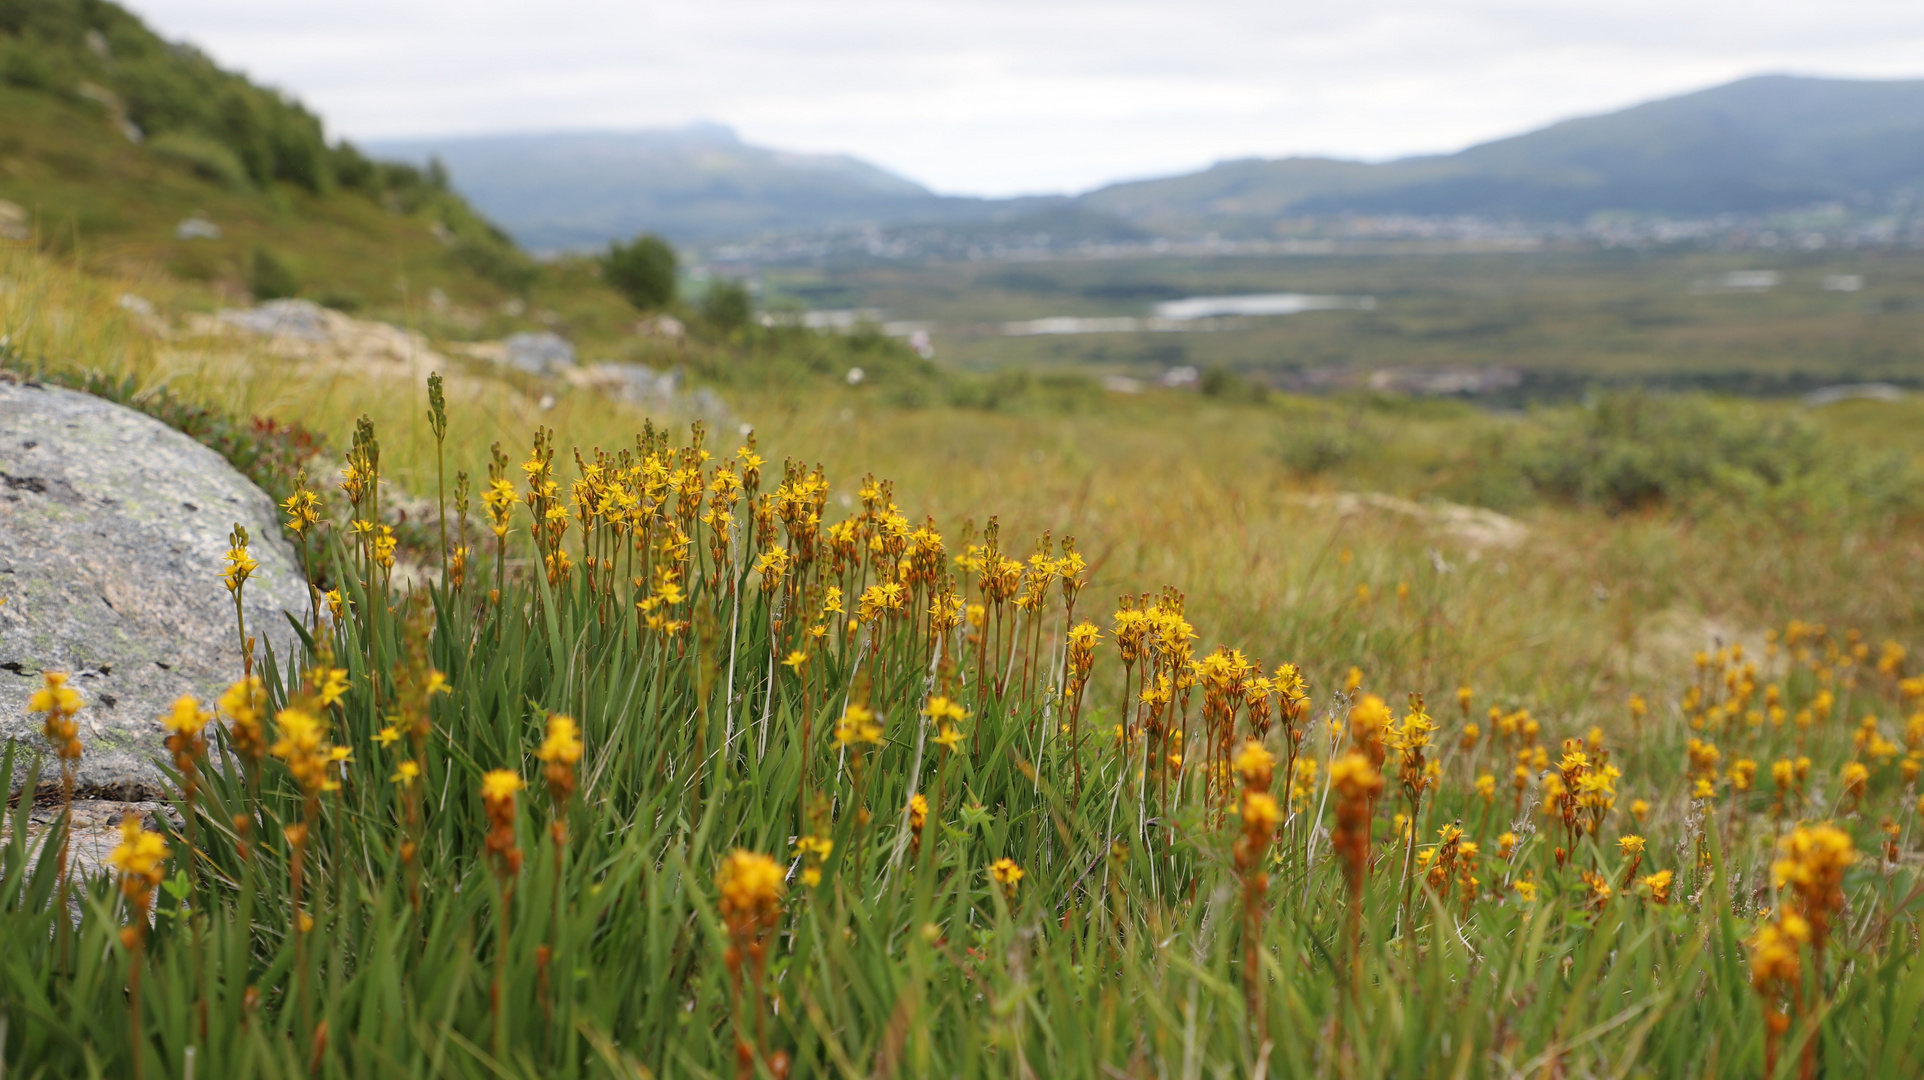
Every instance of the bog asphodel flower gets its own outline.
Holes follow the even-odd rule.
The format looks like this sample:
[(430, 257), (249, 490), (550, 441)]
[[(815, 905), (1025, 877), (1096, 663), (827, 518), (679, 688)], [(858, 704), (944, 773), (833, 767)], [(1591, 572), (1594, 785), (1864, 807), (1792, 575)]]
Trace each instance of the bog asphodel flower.
[(483, 776), (480, 792), (489, 826), (486, 842), (486, 851), (495, 864), (497, 873), (508, 879), (517, 875), (522, 865), (522, 854), (515, 841), (516, 795), (526, 787), (525, 782), (516, 772), (496, 768)]
[(64, 769), (70, 769), (82, 756), (83, 748), (78, 736), (79, 729), (77, 715), (85, 704), (78, 692), (68, 685), (68, 673), (48, 671), (42, 673), (43, 686), (29, 696), (28, 713), (43, 713), (43, 735), (61, 762)]
[(837, 745), (846, 748), (866, 743), (881, 743), (884, 729), (875, 719), (874, 713), (863, 704), (849, 703), (833, 728), (833, 738)]
[(544, 774), (551, 796), (558, 806), (565, 804), (575, 789), (575, 768), (583, 753), (584, 748), (579, 736), (579, 727), (571, 717), (557, 713), (550, 715), (544, 740), (534, 756), (544, 763)]
[(779, 919), (781, 899), (785, 890), (782, 867), (769, 856), (737, 848), (724, 859), (715, 879), (720, 895), (720, 914), (733, 939), (729, 960), (731, 971), (739, 968), (743, 951), (754, 952), (759, 950), (765, 933), (773, 928)]
[(1368, 763), (1372, 768), (1380, 768), (1385, 758), (1392, 719), (1391, 710), (1384, 700), (1374, 694), (1365, 694), (1349, 711), (1350, 736), (1355, 749), (1365, 755)]
[(952, 752), (956, 751), (963, 740), (959, 727), (960, 722), (967, 718), (968, 712), (960, 703), (945, 696), (939, 695), (931, 698), (922, 713), (936, 726), (937, 732), (933, 739), (935, 743)]
[(1253, 739), (1246, 741), (1238, 750), (1231, 764), (1246, 786), (1266, 790), (1271, 786), (1276, 759), (1260, 742)]
[(350, 753), (346, 747), (332, 747), (327, 743), (325, 722), (306, 708), (295, 704), (276, 713), (275, 722), (279, 738), (269, 749), (274, 756), (283, 760), (297, 783), (310, 798), (321, 793), (338, 790), (340, 785), (331, 775), (330, 764), (348, 759)]
[(175, 769), (182, 775), (183, 786), (190, 798), (197, 783), (198, 759), (205, 749), (205, 740), (202, 733), (211, 716), (192, 695), (184, 695), (176, 700), (168, 712), (161, 717), (162, 726), (169, 733), (164, 743), (173, 756)]
[(1857, 860), (1857, 852), (1849, 835), (1831, 824), (1799, 827), (1780, 842), (1779, 857), (1772, 864), (1772, 877), (1777, 889), (1791, 889), (1795, 905), (1810, 926), (1812, 946), (1821, 951), (1828, 939), (1831, 915), (1843, 906), (1842, 882), (1844, 871)]
[(1642, 877), (1638, 883), (1648, 890), (1651, 900), (1657, 904), (1668, 904), (1670, 897), (1670, 892), (1674, 875), (1672, 871), (1667, 869)]
[(123, 817), (120, 842), (109, 855), (108, 863), (119, 872), (121, 890), (129, 905), (129, 924), (119, 934), (123, 944), (131, 950), (143, 942), (148, 928), (148, 910), (153, 891), (163, 880), (163, 864), (169, 850), (160, 834), (146, 830), (137, 814), (130, 812)]
[(796, 853), (803, 857), (804, 864), (800, 872), (800, 876), (805, 885), (812, 888), (819, 884), (823, 875), (823, 865), (835, 849), (833, 840), (827, 836), (812, 835), (803, 837), (796, 843)]
[(1336, 827), (1331, 836), (1332, 845), (1336, 853), (1343, 861), (1349, 882), (1353, 907), (1360, 909), (1363, 885), (1370, 855), (1372, 806), (1375, 799), (1383, 790), (1383, 778), (1373, 762), (1361, 752), (1352, 751), (1330, 763), (1330, 786), (1339, 796)]
[(259, 568), (258, 562), (251, 556), (247, 531), (244, 527), (236, 524), (230, 536), (230, 548), (223, 558), (225, 566), (221, 574), (224, 584), (230, 593), (239, 593), (246, 583)]
[(1004, 891), (1008, 897), (1013, 898), (1020, 881), (1025, 875), (1024, 869), (1011, 858), (1004, 856), (994, 861), (989, 868), (991, 877)]

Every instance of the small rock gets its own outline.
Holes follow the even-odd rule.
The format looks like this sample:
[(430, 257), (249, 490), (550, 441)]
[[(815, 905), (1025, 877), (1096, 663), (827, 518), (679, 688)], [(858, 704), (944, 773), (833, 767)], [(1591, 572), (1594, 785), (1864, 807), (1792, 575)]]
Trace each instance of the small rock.
[(10, 201), (0, 200), (0, 239), (17, 240), (30, 239), (29, 216), (24, 208)]
[(514, 334), (503, 341), (505, 362), (515, 368), (537, 374), (545, 374), (560, 368), (574, 366), (576, 351), (568, 341), (553, 332), (544, 332)]
[[(13, 784), (22, 784), (27, 762), (42, 749), (38, 721), (24, 710), (43, 670), (67, 671), (87, 704), (79, 716), (85, 753), (77, 776), (80, 789), (128, 797), (160, 792), (164, 779), (155, 762), (164, 752), (158, 717), (184, 692), (210, 702), (241, 672), (240, 650), (232, 602), (219, 577), (233, 524), (246, 526), (259, 568), (244, 590), (247, 624), (259, 648), (288, 658), (294, 637), (284, 612), (306, 613), (307, 591), (271, 500), (214, 451), (145, 415), (94, 397), (60, 388), (0, 383), (0, 545), (10, 568), (0, 578), (0, 738), (19, 740), (22, 753)], [(47, 759), (41, 773), (42, 786), (55, 782), (55, 766)]]
[(330, 329), (326, 310), (311, 301), (297, 299), (271, 300), (251, 309), (222, 309), (217, 317), (221, 323), (268, 337), (290, 337), (305, 341), (324, 341), (330, 337)]
[(176, 226), (176, 237), (181, 240), (204, 239), (219, 239), (223, 233), (219, 226), (203, 217), (194, 216), (183, 220)]

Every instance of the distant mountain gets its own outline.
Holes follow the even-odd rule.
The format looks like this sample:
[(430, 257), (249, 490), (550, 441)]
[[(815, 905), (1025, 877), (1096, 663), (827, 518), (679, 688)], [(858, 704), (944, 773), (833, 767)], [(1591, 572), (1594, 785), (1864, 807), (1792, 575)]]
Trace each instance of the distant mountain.
[(526, 246), (538, 250), (587, 249), (646, 230), (683, 244), (702, 244), (769, 233), (812, 231), (860, 225), (983, 218), (1010, 211), (1013, 203), (938, 196), (918, 184), (849, 156), (795, 153), (749, 145), (727, 126), (702, 123), (676, 129), (599, 133), (561, 133), (388, 140), (367, 144), (378, 155), (423, 163), (435, 156), (447, 165), (455, 187)]
[(1161, 231), (1187, 231), (1202, 227), (1258, 227), (1279, 217), (1352, 214), (1468, 215), (1543, 221), (1578, 220), (1603, 211), (1629, 211), (1675, 216), (1761, 213), (1835, 201), (1867, 208), (1911, 192), (1924, 195), (1924, 81), (1867, 81), (1761, 76), (1596, 117), (1571, 120), (1455, 153), (1372, 164), (1307, 158), (1231, 161), (1191, 175), (1108, 186), (1082, 197), (1083, 204)]
[(1190, 175), (1111, 185), (1077, 197), (1000, 200), (947, 197), (853, 157), (782, 152), (745, 143), (731, 129), (711, 123), (658, 131), (432, 138), (368, 144), (379, 155), (425, 164), (433, 156), (447, 164), (455, 188), (524, 245), (537, 250), (596, 248), (615, 238), (653, 230), (683, 245), (708, 246), (755, 237), (830, 233), (865, 226), (940, 232), (950, 247), (970, 248), (1043, 235), (1067, 242), (1203, 234), (1270, 236), (1279, 219), (1359, 214), (1476, 217), (1540, 222), (1579, 221), (1601, 212), (1623, 211), (1673, 217), (1766, 213), (1833, 201), (1869, 210), (1911, 194), (1924, 204), (1924, 80), (1878, 82), (1763, 75), (1601, 116), (1576, 119), (1450, 154), (1373, 163), (1309, 158), (1232, 160)]

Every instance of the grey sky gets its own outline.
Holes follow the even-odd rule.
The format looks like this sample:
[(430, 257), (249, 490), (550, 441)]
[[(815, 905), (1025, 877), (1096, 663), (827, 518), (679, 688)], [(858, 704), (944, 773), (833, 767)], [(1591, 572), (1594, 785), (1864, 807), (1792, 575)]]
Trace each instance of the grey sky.
[(1924, 77), (1924, 4), (1914, 0), (1350, 0), (1331, 2), (1198, 0), (244, 0), (130, 0), (161, 34), (199, 44), (226, 65), (298, 94), (347, 137), (663, 126), (706, 118), (735, 125), (750, 141), (791, 149), (850, 152), (949, 193), (995, 194), (1086, 189), (1109, 180), (1176, 173), (1226, 158), (1307, 153), (1373, 158), (1451, 149), (1544, 123), (1767, 71), (1866, 77)]

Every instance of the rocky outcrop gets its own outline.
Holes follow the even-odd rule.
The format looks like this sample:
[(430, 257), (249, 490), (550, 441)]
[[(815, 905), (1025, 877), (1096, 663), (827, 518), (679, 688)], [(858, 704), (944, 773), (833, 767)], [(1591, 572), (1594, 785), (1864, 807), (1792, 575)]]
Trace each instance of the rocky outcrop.
[[(123, 798), (152, 796), (164, 781), (153, 761), (164, 753), (157, 717), (183, 692), (210, 700), (240, 672), (240, 648), (231, 598), (220, 579), (230, 529), (238, 522), (248, 529), (259, 568), (244, 590), (248, 626), (260, 645), (285, 658), (294, 639), (284, 612), (305, 613), (307, 591), (270, 499), (215, 452), (144, 414), (83, 394), (53, 387), (0, 382), (0, 646), (0, 738), (19, 739), (24, 761), (40, 748), (39, 722), (25, 713), (28, 695), (40, 685), (42, 670), (67, 670), (87, 703), (79, 718), (85, 753), (79, 772), (80, 788)], [(41, 783), (55, 774), (49, 757)]]

